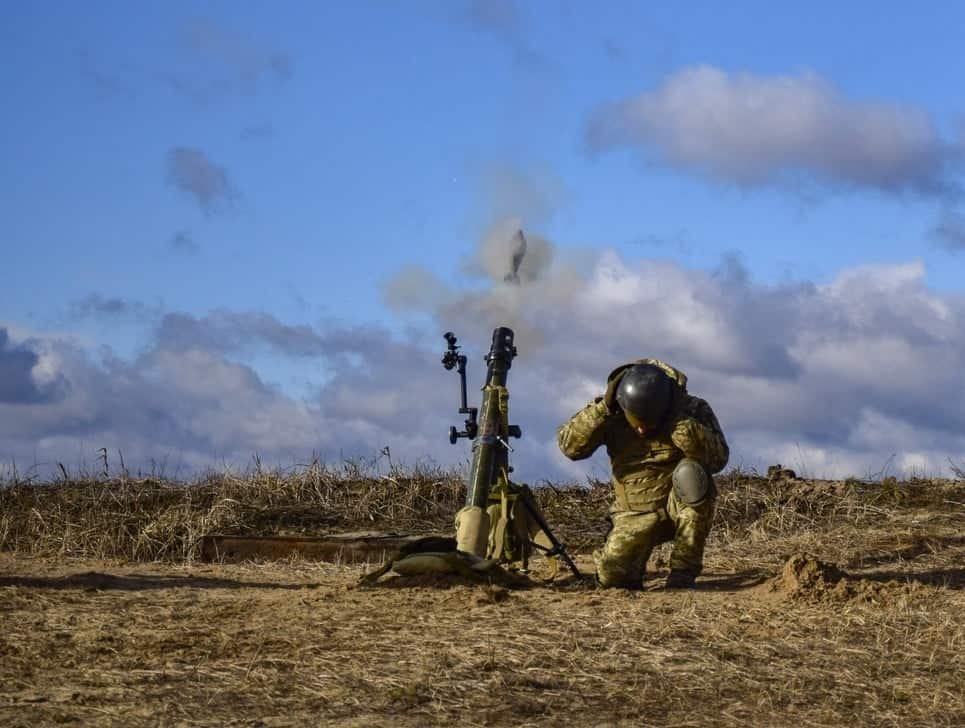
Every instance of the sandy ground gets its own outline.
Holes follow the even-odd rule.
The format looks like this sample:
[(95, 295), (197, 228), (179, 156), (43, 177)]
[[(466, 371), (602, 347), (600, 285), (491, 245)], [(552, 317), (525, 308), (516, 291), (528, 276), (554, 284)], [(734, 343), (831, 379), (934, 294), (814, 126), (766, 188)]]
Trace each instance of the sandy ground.
[(767, 566), (728, 572), (723, 556), (712, 558), (696, 592), (670, 592), (654, 582), (644, 591), (601, 590), (570, 578), (511, 591), (498, 587), (388, 576), (373, 587), (356, 586), (362, 567), (303, 562), (181, 566), (41, 558), (0, 552), (0, 724), (30, 726), (68, 723), (116, 725), (336, 725), (340, 726), (505, 725), (803, 725), (965, 725), (965, 605), (961, 569), (931, 568), (928, 552), (883, 570), (879, 563), (839, 581), (812, 562), (785, 574)]

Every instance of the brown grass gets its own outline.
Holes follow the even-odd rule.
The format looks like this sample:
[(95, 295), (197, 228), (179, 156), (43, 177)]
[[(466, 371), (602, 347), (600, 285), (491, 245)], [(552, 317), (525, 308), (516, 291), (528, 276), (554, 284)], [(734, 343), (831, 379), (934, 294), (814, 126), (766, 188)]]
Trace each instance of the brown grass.
[(312, 534), (349, 530), (353, 527), (417, 530), (448, 529), (452, 516), (464, 497), (464, 486), (458, 477), (438, 468), (374, 475), (354, 462), (335, 468), (317, 463), (288, 471), (256, 469), (243, 474), (209, 474), (191, 483), (125, 477), (59, 481), (51, 483), (9, 483), (0, 489), (0, 548), (38, 554), (130, 559), (140, 561), (191, 561), (197, 557), (201, 537), (207, 533)]
[[(316, 462), (306, 467), (285, 471), (257, 468), (244, 474), (214, 473), (189, 483), (125, 477), (0, 484), (0, 549), (38, 554), (152, 561), (189, 562), (197, 558), (200, 539), (206, 533), (243, 534), (318, 534), (377, 528), (402, 532), (450, 532), (453, 514), (464, 503), (465, 486), (460, 473), (439, 468), (422, 468), (378, 474), (353, 461), (334, 468)], [(955, 512), (965, 501), (965, 480), (866, 481), (772, 480), (735, 471), (718, 478), (719, 497), (714, 539), (735, 545), (792, 536), (802, 543), (826, 540), (829, 531), (874, 527), (898, 515), (924, 509), (940, 520), (943, 511)], [(605, 537), (611, 491), (607, 482), (586, 485), (547, 485), (534, 490), (549, 523), (574, 552), (590, 551)]]
[[(718, 515), (698, 591), (663, 591), (657, 578), (643, 591), (602, 590), (564, 576), (525, 590), (389, 577), (370, 589), (356, 586), (364, 566), (292, 562), (237, 565), (195, 564), (196, 538), (205, 531), (315, 533), (369, 528), (404, 531), (447, 531), (463, 496), (461, 478), (443, 471), (377, 474), (316, 465), (298, 472), (211, 476), (191, 485), (127, 479), (3, 486), (0, 500), (0, 724), (213, 725), (490, 725), (955, 726), (965, 724), (965, 483), (958, 481), (772, 481), (735, 472), (721, 479)], [(587, 553), (602, 542), (608, 487), (541, 487), (537, 494), (551, 524), (573, 548), (583, 569), (593, 569)], [(651, 563), (658, 578), (666, 573), (666, 545)], [(550, 576), (547, 563), (539, 561), (535, 577)]]

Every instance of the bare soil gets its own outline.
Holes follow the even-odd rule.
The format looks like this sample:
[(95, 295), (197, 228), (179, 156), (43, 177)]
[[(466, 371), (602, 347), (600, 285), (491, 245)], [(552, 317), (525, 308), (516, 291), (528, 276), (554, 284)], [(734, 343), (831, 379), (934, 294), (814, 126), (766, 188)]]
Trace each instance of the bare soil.
[[(965, 522), (958, 492), (946, 489), (938, 500), (843, 500), (826, 520), (797, 521), (781, 531), (771, 520), (788, 487), (774, 485), (782, 494), (740, 523), (725, 508), (708, 550), (706, 570), (694, 591), (664, 591), (667, 547), (655, 554), (652, 577), (642, 591), (602, 590), (537, 561), (528, 589), (472, 584), (449, 578), (387, 576), (371, 587), (357, 585), (367, 566), (297, 561), (228, 565), (186, 561), (148, 562), (12, 550), (0, 551), (0, 724), (4, 725), (365, 726), (485, 725), (580, 726), (965, 726)], [(577, 554), (580, 567), (592, 573), (588, 547)]]

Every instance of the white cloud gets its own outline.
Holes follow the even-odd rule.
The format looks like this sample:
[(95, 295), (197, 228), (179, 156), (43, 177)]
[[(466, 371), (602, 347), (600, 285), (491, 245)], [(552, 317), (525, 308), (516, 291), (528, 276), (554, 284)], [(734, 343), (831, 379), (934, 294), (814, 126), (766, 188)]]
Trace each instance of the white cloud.
[[(555, 427), (603, 390), (607, 374), (618, 364), (647, 355), (663, 358), (688, 373), (691, 391), (711, 402), (732, 444), (732, 463), (762, 469), (775, 461), (818, 476), (870, 475), (886, 466), (938, 473), (965, 451), (965, 394), (958, 379), (965, 365), (965, 300), (928, 289), (920, 262), (844, 270), (830, 284), (757, 285), (740, 269), (723, 275), (652, 260), (627, 261), (610, 251), (590, 262), (555, 251), (541, 275), (511, 283), (492, 278), (483, 286), (409, 301), (429, 327), (399, 334), (373, 327), (289, 324), (260, 313), (220, 311), (201, 317), (169, 313), (158, 321), (154, 345), (130, 361), (109, 356), (95, 361), (80, 345), (55, 336), (6, 337), (7, 363), (27, 392), (0, 402), (0, 461), (70, 461), (80, 446), (123, 451), (128, 464), (173, 456), (191, 468), (247, 461), (256, 451), (265, 462), (304, 462), (314, 452), (328, 458), (371, 456), (389, 445), (395, 460), (466, 464), (470, 455), (466, 441), (452, 448), (445, 437), (449, 424), (460, 426), (457, 377), (441, 367), (442, 331), (455, 330), (469, 359), (469, 394), (475, 401), (484, 376), (483, 356), (493, 328), (505, 324), (516, 329), (519, 354), (510, 371), (511, 421), (524, 429), (514, 457), (520, 479), (603, 477), (607, 468), (604, 454), (579, 465), (566, 461), (554, 446)], [(249, 362), (254, 351), (326, 372), (314, 394), (303, 401), (267, 384)], [(42, 380), (63, 384), (41, 401), (28, 383)], [(409, 281), (429, 273), (408, 271)]]
[(731, 74), (710, 66), (697, 66), (669, 75), (659, 87), (598, 110), (588, 126), (587, 137), (591, 147), (600, 150), (620, 146), (636, 147), (670, 165), (723, 181), (743, 185), (785, 184), (807, 180), (895, 192), (912, 191), (929, 195), (946, 194), (953, 186), (948, 177), (948, 166), (959, 156), (954, 145), (943, 140), (926, 114), (916, 109), (894, 104), (851, 100), (815, 74), (760, 76), (748, 73)]

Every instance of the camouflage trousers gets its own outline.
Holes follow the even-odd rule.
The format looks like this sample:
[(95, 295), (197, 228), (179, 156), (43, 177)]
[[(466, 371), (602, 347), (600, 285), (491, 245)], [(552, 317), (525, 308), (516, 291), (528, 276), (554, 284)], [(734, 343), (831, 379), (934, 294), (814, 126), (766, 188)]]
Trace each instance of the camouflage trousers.
[(669, 541), (674, 542), (669, 564), (672, 569), (687, 569), (697, 575), (702, 571), (704, 547), (713, 521), (717, 493), (715, 489), (697, 505), (688, 505), (680, 500), (672, 488), (665, 507), (651, 512), (611, 510), (610, 517), (612, 525), (603, 548), (594, 553), (598, 582), (605, 587), (641, 588), (647, 563), (655, 545)]

